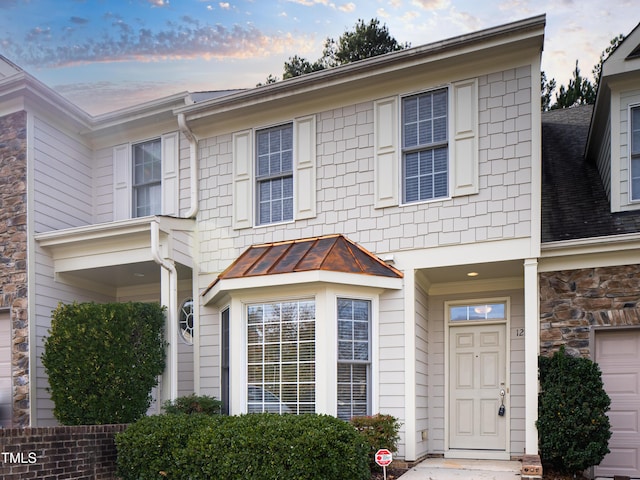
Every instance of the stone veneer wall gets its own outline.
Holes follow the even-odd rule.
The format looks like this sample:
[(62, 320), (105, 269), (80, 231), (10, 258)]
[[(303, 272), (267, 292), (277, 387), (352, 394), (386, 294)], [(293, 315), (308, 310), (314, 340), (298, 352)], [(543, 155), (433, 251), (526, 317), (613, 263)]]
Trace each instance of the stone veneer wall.
[(569, 354), (587, 357), (591, 356), (590, 334), (592, 326), (609, 326), (640, 325), (640, 264), (623, 266), (582, 269), (541, 273), (539, 277), (540, 287), (540, 314), (541, 342), (540, 347), (542, 355), (551, 355), (563, 345)]
[(29, 411), (29, 359), (27, 285), (27, 171), (26, 148), (26, 112), (20, 111), (0, 118), (0, 309), (9, 309), (12, 326), (13, 423), (14, 427), (25, 427), (30, 424)]

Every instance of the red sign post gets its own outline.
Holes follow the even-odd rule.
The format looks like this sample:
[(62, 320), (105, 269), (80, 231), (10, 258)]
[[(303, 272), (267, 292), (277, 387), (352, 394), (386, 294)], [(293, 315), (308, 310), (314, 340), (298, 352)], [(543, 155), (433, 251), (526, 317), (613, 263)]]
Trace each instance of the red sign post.
[(386, 468), (392, 461), (392, 453), (387, 449), (379, 449), (375, 455), (375, 460), (376, 464), (377, 464), (383, 468), (383, 472), (384, 478), (386, 480)]

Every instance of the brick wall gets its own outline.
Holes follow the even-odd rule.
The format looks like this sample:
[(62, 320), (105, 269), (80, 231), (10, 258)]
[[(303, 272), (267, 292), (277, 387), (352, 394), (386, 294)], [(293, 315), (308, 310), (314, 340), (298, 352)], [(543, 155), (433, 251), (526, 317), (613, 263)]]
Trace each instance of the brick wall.
[(541, 354), (550, 356), (564, 344), (568, 353), (587, 357), (591, 356), (590, 334), (592, 326), (607, 326), (640, 325), (640, 265), (626, 265), (628, 266), (593, 268), (540, 273), (540, 278)]
[(26, 156), (26, 112), (20, 111), (0, 118), (0, 308), (9, 308), (12, 322), (12, 395), (13, 399), (12, 418), (14, 426), (26, 426), (30, 425), (28, 392), (29, 382), (29, 350), (27, 294), (27, 173)]
[(116, 461), (115, 434), (126, 429), (127, 425), (99, 425), (97, 426), (67, 426), (0, 430), (0, 478), (7, 480), (40, 479), (57, 480), (67, 479), (106, 480), (116, 479), (115, 473)]

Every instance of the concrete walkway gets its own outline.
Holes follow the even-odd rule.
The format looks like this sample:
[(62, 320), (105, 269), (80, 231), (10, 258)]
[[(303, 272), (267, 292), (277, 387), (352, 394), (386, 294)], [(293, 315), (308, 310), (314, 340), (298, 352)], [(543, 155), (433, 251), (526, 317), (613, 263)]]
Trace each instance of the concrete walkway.
[(427, 459), (413, 467), (398, 479), (403, 480), (520, 480), (521, 462), (517, 461), (469, 460), (447, 459), (435, 458), (433, 459)]

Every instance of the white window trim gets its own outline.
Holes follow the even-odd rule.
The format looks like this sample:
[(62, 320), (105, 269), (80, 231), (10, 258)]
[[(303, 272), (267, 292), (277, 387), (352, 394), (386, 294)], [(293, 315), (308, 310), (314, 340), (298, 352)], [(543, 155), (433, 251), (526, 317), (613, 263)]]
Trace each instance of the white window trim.
[(133, 208), (133, 146), (138, 144), (160, 139), (161, 143), (161, 215), (179, 215), (179, 209), (179, 132), (170, 132), (163, 135), (140, 139), (123, 144), (114, 146), (112, 150), (112, 158), (113, 180), (112, 184), (113, 206), (113, 221), (135, 219)]
[[(452, 199), (453, 184), (451, 146), (452, 114), (451, 115), (452, 103), (451, 84), (446, 84), (415, 92), (401, 94), (398, 104), (399, 111), (398, 116), (399, 139), (398, 142), (399, 166), (398, 179), (400, 183), (399, 187), (399, 202), (401, 206), (406, 206), (446, 201)], [(445, 90), (447, 94), (447, 138), (446, 142), (447, 146), (447, 196), (413, 201), (405, 201), (404, 178), (405, 168), (404, 164), (403, 127), (403, 103), (406, 98), (415, 97), (435, 92), (441, 90)], [(423, 146), (420, 151), (436, 148), (431, 146)]]
[(362, 300), (370, 302), (369, 337), (369, 382), (370, 382), (367, 401), (367, 415), (372, 415), (378, 411), (378, 397), (379, 365), (378, 358), (379, 346), (378, 342), (379, 334), (379, 325), (378, 321), (379, 313), (379, 295), (373, 295), (369, 292), (360, 292), (361, 294), (351, 292), (344, 294), (337, 290), (332, 293), (331, 299), (335, 317), (334, 322), (336, 328), (335, 337), (336, 364), (335, 383), (336, 390), (334, 399), (335, 409), (334, 415), (337, 416), (337, 377), (338, 351), (337, 310), (338, 299)]
[[(511, 297), (505, 296), (506, 297), (469, 298), (458, 300), (444, 302), (444, 378), (444, 418), (449, 420), (449, 399), (450, 377), (448, 373), (450, 370), (450, 363), (449, 359), (450, 351), (450, 329), (460, 326), (505, 325), (505, 378), (508, 401), (508, 409), (512, 406), (510, 401), (511, 393), (511, 333), (510, 329), (511, 323)], [(451, 322), (449, 315), (449, 307), (454, 306), (492, 304), (505, 303), (505, 318), (485, 321), (459, 321)], [(505, 442), (506, 448), (506, 452), (510, 452), (511, 442), (511, 413), (506, 416), (506, 437)], [(449, 421), (445, 420), (444, 427), (444, 450), (446, 455), (450, 452), (449, 445)]]
[(383, 291), (379, 288), (324, 284), (314, 285), (295, 285), (284, 287), (263, 287), (233, 294), (224, 301), (224, 305), (230, 309), (229, 328), (230, 365), (229, 372), (231, 383), (229, 389), (230, 415), (243, 414), (247, 412), (248, 371), (246, 362), (248, 351), (246, 337), (248, 323), (247, 314), (247, 307), (252, 304), (311, 299), (315, 299), (316, 317), (315, 333), (316, 337), (316, 413), (337, 416), (337, 298), (351, 298), (371, 301), (371, 381), (370, 404), (371, 413), (379, 410), (379, 341), (379, 295)]
[(630, 206), (637, 207), (640, 203), (640, 192), (638, 192), (638, 199), (633, 198), (632, 164), (633, 157), (632, 148), (632, 110), (637, 108), (640, 109), (640, 103), (630, 103), (627, 107), (627, 193), (628, 203)]
[[(447, 201), (459, 196), (466, 196), (479, 193), (479, 90), (477, 77), (433, 86), (417, 91), (407, 92), (373, 101), (374, 125), (374, 208), (417, 205)], [(403, 156), (402, 145), (402, 100), (407, 97), (418, 95), (441, 89), (447, 89), (448, 99), (448, 196), (411, 202), (404, 202)]]
[[(233, 165), (232, 184), (233, 205), (232, 222), (233, 229), (260, 228), (289, 224), (298, 220), (316, 217), (317, 190), (316, 175), (317, 156), (316, 113), (308, 116), (294, 118), (290, 120), (256, 127), (232, 133), (232, 161)], [(279, 222), (259, 224), (258, 219), (258, 211), (256, 171), (257, 158), (255, 144), (257, 131), (285, 125), (291, 123), (293, 127), (293, 187), (294, 191), (293, 206), (293, 219)]]

